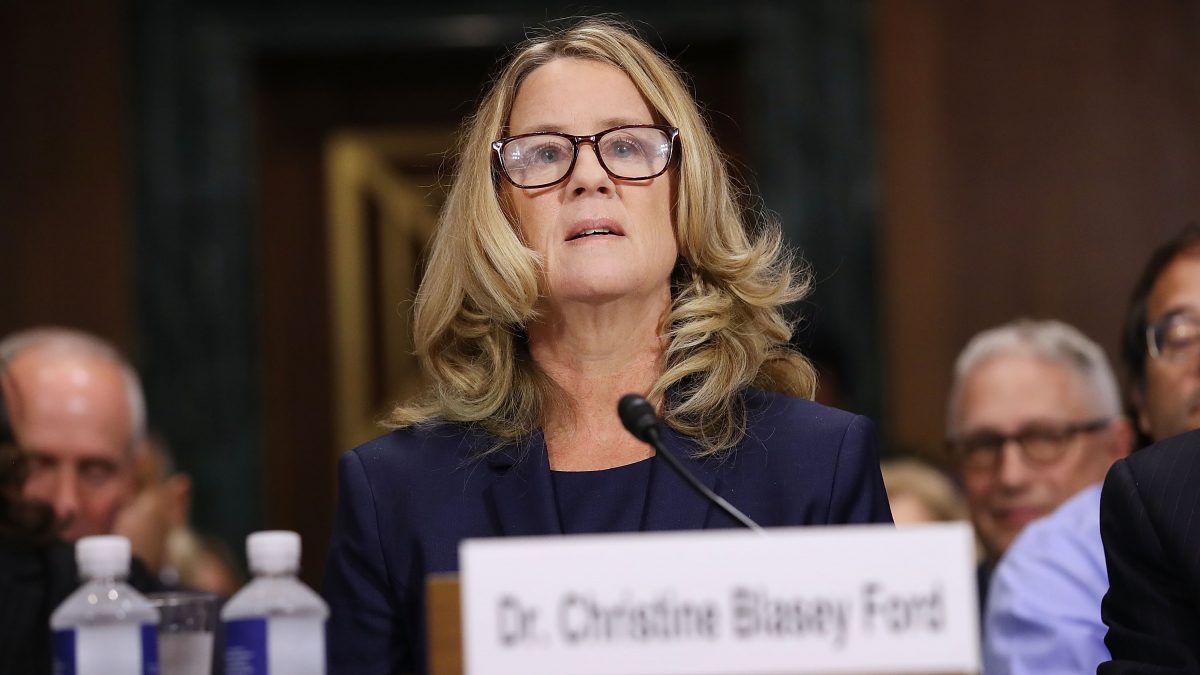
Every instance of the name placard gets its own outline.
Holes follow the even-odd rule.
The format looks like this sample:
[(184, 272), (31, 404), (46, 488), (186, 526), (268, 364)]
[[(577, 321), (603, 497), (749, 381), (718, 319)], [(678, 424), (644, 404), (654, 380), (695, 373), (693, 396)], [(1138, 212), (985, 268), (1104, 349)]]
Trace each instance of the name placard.
[(741, 531), (468, 540), (460, 548), (466, 673), (470, 675), (589, 675), (841, 673), (975, 673), (979, 671), (979, 634), (973, 539), (965, 523), (895, 528), (884, 526), (776, 529), (763, 536)]

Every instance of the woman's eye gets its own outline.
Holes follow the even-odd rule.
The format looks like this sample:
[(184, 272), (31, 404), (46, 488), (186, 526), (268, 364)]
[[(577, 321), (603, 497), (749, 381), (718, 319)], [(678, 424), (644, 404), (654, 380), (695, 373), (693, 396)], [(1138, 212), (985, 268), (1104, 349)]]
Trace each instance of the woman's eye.
[(641, 154), (640, 146), (633, 142), (626, 140), (617, 140), (608, 145), (607, 154), (612, 157), (624, 159), (637, 156)]
[(561, 161), (564, 155), (562, 149), (556, 146), (546, 145), (536, 150), (533, 156), (535, 161), (543, 163), (552, 163)]

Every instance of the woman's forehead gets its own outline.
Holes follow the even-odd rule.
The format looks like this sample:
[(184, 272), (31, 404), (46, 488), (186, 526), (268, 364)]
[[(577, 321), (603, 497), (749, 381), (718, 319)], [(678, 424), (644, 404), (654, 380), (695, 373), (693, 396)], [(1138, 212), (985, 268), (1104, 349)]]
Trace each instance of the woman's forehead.
[(508, 122), (509, 134), (516, 134), (540, 131), (556, 131), (581, 135), (590, 134), (622, 124), (652, 124), (655, 120), (649, 105), (628, 75), (617, 67), (604, 62), (574, 58), (559, 58), (538, 67), (525, 78), (515, 96)]

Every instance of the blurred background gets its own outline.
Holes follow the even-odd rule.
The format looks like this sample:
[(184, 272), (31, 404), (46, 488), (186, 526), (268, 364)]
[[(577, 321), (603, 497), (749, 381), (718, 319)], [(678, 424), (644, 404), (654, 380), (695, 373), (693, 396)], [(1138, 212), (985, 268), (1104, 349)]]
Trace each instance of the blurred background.
[(1019, 316), (1063, 318), (1100, 342), (1115, 361), (1120, 324), (1135, 276), (1155, 244), (1200, 214), (1200, 0), (974, 0), (653, 1), (595, 6), (547, 2), (443, 2), (189, 0), (5, 2), (0, 15), (0, 334), (44, 323), (81, 327), (111, 340), (129, 354), (144, 376), (152, 426), (166, 438), (195, 485), (194, 524), (240, 551), (245, 533), (266, 527), (294, 529), (303, 534), (305, 579), (318, 583), (333, 515), (337, 455), (380, 432), (374, 420), (419, 385), (406, 325), (423, 251), (452, 169), (447, 152), (506, 49), (548, 18), (619, 11), (686, 71), (738, 173), (812, 266), (816, 290), (803, 307), (799, 343), (824, 369), (822, 397), (879, 421), (886, 454), (938, 458), (952, 361), (971, 334)]

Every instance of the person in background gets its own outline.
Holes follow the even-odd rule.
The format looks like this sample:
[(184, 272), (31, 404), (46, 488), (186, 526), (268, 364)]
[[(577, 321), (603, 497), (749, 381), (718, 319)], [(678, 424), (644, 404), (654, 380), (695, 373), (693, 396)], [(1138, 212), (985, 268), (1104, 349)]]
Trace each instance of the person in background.
[[(89, 334), (64, 328), (41, 328), (10, 335), (0, 342), (0, 551), (0, 673), (50, 673), (49, 615), (79, 584), (73, 544), (79, 537), (112, 533), (118, 511), (130, 500), (135, 449), (143, 434), (145, 411), (139, 379), (129, 364), (109, 344)], [(128, 583), (143, 593), (164, 590), (139, 559), (133, 558)]]
[(1148, 261), (1132, 293), (1123, 334), (1122, 355), (1130, 377), (1130, 397), (1141, 433), (1156, 443), (1115, 464), (1105, 480), (1100, 507), (1100, 527), (1110, 584), (1101, 611), (1111, 660), (1099, 666), (1099, 674), (1200, 673), (1200, 509), (1200, 430), (1200, 377), (1200, 225), (1192, 223), (1157, 249)]
[(1059, 505), (1085, 488), (1099, 482), (1113, 461), (1128, 453), (1133, 430), (1121, 415), (1119, 391), (1102, 351), (1078, 331), (1062, 322), (1021, 320), (976, 334), (957, 358), (947, 412), (947, 442), (963, 484), (970, 514), (986, 556), (980, 568), (981, 607), (986, 607), (991, 570), (1027, 524), (1054, 511)]
[(1102, 567), (1092, 563), (1100, 547), (1098, 528), (1099, 483), (1113, 462), (1131, 452), (1134, 435), (1131, 423), (1122, 415), (1118, 385), (1101, 347), (1063, 322), (1019, 320), (981, 333), (968, 344), (956, 364), (955, 384), (949, 408), (949, 445), (957, 458), (973, 518), (990, 561), (997, 562), (988, 593), (981, 598), (984, 611), (984, 671), (988, 673), (1088, 672), (1102, 660), (1100, 636), (1088, 628), (1088, 618), (1098, 615), (1100, 598), (1107, 583)]
[(178, 574), (178, 583), (183, 587), (212, 593), (223, 599), (231, 598), (247, 581), (241, 572), (232, 552), (222, 541), (212, 536), (199, 533), (189, 527), (173, 531), (168, 541), (168, 560)]
[(881, 463), (881, 470), (894, 521), (897, 526), (924, 523), (964, 521), (968, 520), (968, 512), (964, 498), (958, 487), (944, 473), (925, 462), (914, 458), (889, 459)]
[(446, 205), (441, 212), (415, 306), (415, 350), (432, 385), (424, 398), (397, 407), (390, 419), (396, 430), (345, 454), (340, 461), (338, 507), (323, 590), (328, 603), (331, 673), (426, 672), (425, 580), (430, 573), (457, 571), (459, 542), (474, 537), (736, 528), (738, 522), (697, 495), (651, 448), (626, 431), (616, 411), (623, 394), (642, 391), (661, 417), (665, 450), (762, 527), (891, 522), (870, 420), (811, 402), (816, 380), (810, 363), (787, 345), (793, 329), (783, 307), (805, 295), (807, 284), (783, 246), (778, 223), (747, 221), (722, 157), (684, 80), (673, 65), (624, 25), (591, 19), (535, 37), (518, 47), (467, 124)]
[(15, 441), (10, 423), (9, 404), (13, 397), (5, 363), (0, 359), (0, 599), (0, 673), (47, 674), (51, 673), (49, 619), (50, 613), (77, 585), (72, 548), (54, 539), (55, 519), (53, 510), (47, 505), (26, 501), (21, 494), (27, 468), (25, 459)]
[(132, 553), (143, 561), (167, 586), (179, 584), (178, 576), (168, 559), (168, 539), (171, 532), (187, 525), (191, 504), (191, 479), (185, 474), (176, 471), (163, 439), (151, 432), (144, 439), (135, 459), (133, 495), (128, 504), (119, 512), (114, 525), (114, 533), (127, 537), (131, 543)]
[(1130, 399), (1140, 432), (1150, 441), (1158, 441), (1200, 428), (1200, 369), (1195, 358), (1200, 330), (1200, 224), (1192, 223), (1157, 249), (1148, 261), (1132, 293), (1122, 334), (1122, 358), (1128, 373)]
[(10, 335), (0, 342), (0, 358), (7, 363), (10, 390), (17, 393), (12, 418), (16, 438), (27, 458), (28, 472), (23, 489), (25, 498), (51, 505), (56, 516), (58, 537), (70, 544), (83, 536), (112, 533), (118, 512), (132, 497), (135, 454), (145, 433), (145, 406), (140, 381), (135, 371), (111, 345), (88, 333), (62, 328), (38, 328)]
[(192, 482), (188, 475), (177, 470), (174, 460), (164, 439), (153, 433), (148, 433), (136, 458), (134, 473), (135, 490), (132, 500), (119, 512), (113, 532), (130, 538), (133, 555), (142, 560), (164, 586), (212, 592), (221, 597), (229, 597), (241, 587), (243, 580), (229, 554), (215, 540), (199, 535), (189, 526), (192, 501)]

